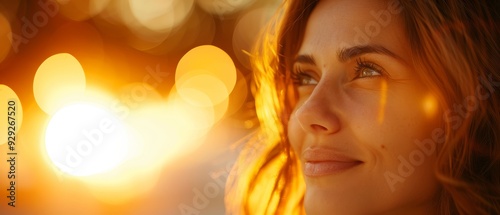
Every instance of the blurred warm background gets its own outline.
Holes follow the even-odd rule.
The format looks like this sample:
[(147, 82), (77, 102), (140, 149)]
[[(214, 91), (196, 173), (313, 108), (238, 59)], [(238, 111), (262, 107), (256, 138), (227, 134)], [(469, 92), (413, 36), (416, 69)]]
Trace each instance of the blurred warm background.
[[(236, 157), (247, 136), (258, 127), (251, 93), (250, 50), (263, 27), (281, 3), (277, 0), (0, 0), (0, 106), (7, 106), (9, 100), (16, 100), (16, 122), (15, 207), (9, 206), (9, 162), (8, 125), (0, 123), (0, 214), (224, 214), (224, 184)], [(0, 119), (7, 118), (7, 111), (4, 107), (0, 112)]]

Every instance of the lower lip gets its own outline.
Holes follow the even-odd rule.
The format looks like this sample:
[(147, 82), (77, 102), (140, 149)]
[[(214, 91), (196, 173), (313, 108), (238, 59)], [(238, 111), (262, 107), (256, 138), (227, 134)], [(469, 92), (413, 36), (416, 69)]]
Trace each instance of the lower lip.
[(305, 162), (304, 169), (304, 175), (310, 177), (316, 177), (329, 175), (338, 174), (361, 164), (363, 162), (347, 162), (327, 161), (324, 161), (320, 162)]

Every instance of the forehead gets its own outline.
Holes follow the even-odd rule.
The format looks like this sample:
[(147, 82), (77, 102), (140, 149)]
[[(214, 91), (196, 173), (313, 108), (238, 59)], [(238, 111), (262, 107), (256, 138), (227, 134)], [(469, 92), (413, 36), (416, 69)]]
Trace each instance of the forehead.
[(331, 51), (335, 52), (342, 48), (350, 46), (373, 44), (381, 45), (402, 56), (409, 50), (409, 46), (403, 25), (402, 16), (402, 7), (397, 0), (321, 0), (313, 11), (307, 22), (303, 43), (300, 49), (299, 53), (303, 52), (311, 53), (321, 51)]

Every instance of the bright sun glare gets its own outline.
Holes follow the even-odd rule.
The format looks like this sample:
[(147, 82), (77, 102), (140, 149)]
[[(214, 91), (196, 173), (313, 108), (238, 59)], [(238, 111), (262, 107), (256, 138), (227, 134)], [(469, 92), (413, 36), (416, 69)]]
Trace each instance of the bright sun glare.
[[(237, 77), (237, 70), (230, 56), (220, 48), (210, 45), (203, 45), (192, 49), (180, 60), (175, 72), (175, 84), (167, 98), (163, 98), (155, 88), (144, 81), (126, 85), (120, 91), (121, 98), (116, 98), (96, 89), (88, 88), (84, 69), (77, 58), (68, 53), (60, 53), (47, 58), (39, 67), (33, 81), (33, 89), (35, 100), (40, 108), (50, 116), (44, 135), (45, 151), (50, 162), (57, 172), (77, 177), (86, 183), (97, 198), (103, 201), (114, 203), (126, 201), (153, 188), (165, 163), (174, 161), (202, 144), (213, 125), (224, 117), (229, 107), (230, 94), (236, 89)], [(138, 181), (148, 186), (136, 186)], [(151, 75), (145, 78), (154, 79)]]
[(90, 103), (74, 103), (66, 106), (57, 111), (51, 118), (46, 130), (45, 143), (46, 150), (51, 161), (62, 171), (68, 174), (76, 176), (88, 176), (111, 171), (125, 161), (129, 146), (126, 127), (119, 118), (104, 108)]

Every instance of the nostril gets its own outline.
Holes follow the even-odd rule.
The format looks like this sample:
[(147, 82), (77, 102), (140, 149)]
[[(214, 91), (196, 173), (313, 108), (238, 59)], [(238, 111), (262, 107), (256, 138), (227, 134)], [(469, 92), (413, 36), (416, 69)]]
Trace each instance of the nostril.
[(338, 112), (334, 110), (330, 104), (325, 102), (322, 97), (318, 98), (312, 96), (305, 102), (295, 111), (293, 120), (297, 120), (298, 123), (304, 131), (317, 134), (331, 134), (335, 133), (339, 131), (341, 127), (339, 118), (337, 116)]
[(329, 130), (325, 127), (317, 124), (311, 124), (313, 125), (309, 125), (311, 126), (312, 130), (317, 131), (325, 131)]

